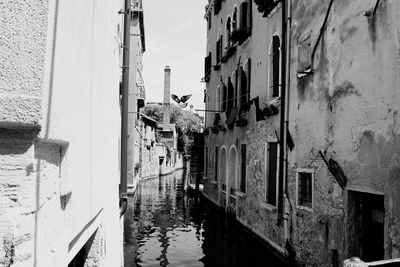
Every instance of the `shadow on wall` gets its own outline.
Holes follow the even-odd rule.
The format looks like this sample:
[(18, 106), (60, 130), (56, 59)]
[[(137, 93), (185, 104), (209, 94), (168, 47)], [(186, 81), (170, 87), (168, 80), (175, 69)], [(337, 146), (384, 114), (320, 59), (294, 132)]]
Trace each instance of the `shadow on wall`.
[[(36, 203), (34, 237), (34, 266), (37, 266), (38, 250), (39, 213), (44, 204), (48, 201), (51, 201), (51, 195), (55, 194), (59, 196), (60, 208), (64, 212), (72, 194), (72, 192), (69, 187), (62, 174), (62, 163), (69, 145), (69, 142), (60, 142), (36, 140), (34, 144), (34, 158), (36, 162), (36, 170), (33, 165), (28, 167), (27, 176), (28, 172), (36, 171)], [(58, 177), (58, 184), (53, 181)], [(51, 218), (51, 214), (49, 214)]]

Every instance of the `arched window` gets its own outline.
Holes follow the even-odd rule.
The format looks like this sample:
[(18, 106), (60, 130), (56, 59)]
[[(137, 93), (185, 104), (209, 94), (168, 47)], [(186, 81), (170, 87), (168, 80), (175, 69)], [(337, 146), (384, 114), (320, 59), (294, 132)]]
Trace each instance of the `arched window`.
[(240, 105), (242, 105), (250, 100), (250, 94), (251, 66), (251, 60), (247, 59), (244, 65), (240, 69)]
[(229, 192), (230, 196), (235, 196), (236, 192), (237, 168), (238, 167), (237, 160), (237, 155), (236, 148), (233, 146), (230, 150), (229, 157), (228, 180)]
[(223, 84), (222, 91), (222, 111), (226, 111), (227, 109), (227, 105), (228, 95), (227, 88), (226, 84)]
[(237, 19), (237, 8), (235, 5), (232, 18), (232, 32), (236, 31), (238, 26)]
[(222, 59), (223, 41), (221, 30), (222, 29), (219, 29), (218, 34), (219, 37), (216, 44), (216, 65), (219, 65), (221, 63)]
[(281, 70), (280, 66), (281, 62), (280, 44), (280, 40), (279, 36), (275, 35), (272, 40), (272, 46), (270, 49), (270, 54), (269, 59), (270, 57), (269, 79), (269, 96), (270, 98), (274, 97), (278, 97), (280, 95), (281, 77)]
[(228, 17), (226, 22), (226, 26), (225, 45), (226, 43), (225, 49), (229, 48), (231, 44), (231, 19), (232, 18)]
[(240, 105), (242, 105), (247, 102), (248, 97), (247, 90), (247, 75), (243, 68), (244, 67), (240, 67), (240, 101)]
[(229, 116), (229, 115), (234, 106), (234, 101), (235, 93), (234, 89), (235, 90), (231, 80), (231, 77), (228, 77), (228, 84), (227, 107), (226, 113), (228, 114), (228, 118)]
[[(226, 194), (225, 196), (226, 188), (226, 168), (227, 170), (226, 163), (226, 157), (227, 157), (225, 148), (224, 147), (221, 149), (220, 156), (220, 161), (216, 163), (216, 166), (218, 166), (218, 168), (215, 172), (219, 171), (218, 175), (218, 181), (221, 187), (220, 188), (222, 192), (221, 193), (221, 202), (224, 203), (226, 202)], [(217, 149), (216, 147), (216, 151), (217, 153)]]
[(215, 107), (217, 111), (220, 111), (221, 107), (221, 88), (222, 87), (218, 86), (216, 92), (216, 105)]

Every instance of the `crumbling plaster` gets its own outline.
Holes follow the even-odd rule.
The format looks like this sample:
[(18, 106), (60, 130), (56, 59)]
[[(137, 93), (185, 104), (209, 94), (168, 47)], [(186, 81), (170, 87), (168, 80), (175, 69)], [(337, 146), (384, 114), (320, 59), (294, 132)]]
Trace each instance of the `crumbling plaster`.
[[(312, 245), (311, 238), (318, 236), (312, 226), (319, 221), (320, 216), (326, 217), (328, 236), (320, 240), (321, 245), (325, 242), (331, 243), (331, 237), (338, 236), (340, 240), (327, 248), (338, 249), (341, 257), (346, 257), (344, 241), (345, 231), (336, 231), (334, 224), (344, 225), (346, 205), (346, 195), (326, 169), (317, 152), (322, 150), (328, 157), (333, 157), (341, 166), (348, 179), (349, 188), (385, 193), (385, 257), (395, 257), (399, 255), (398, 245), (399, 241), (398, 217), (400, 203), (397, 196), (400, 189), (398, 180), (399, 172), (398, 164), (400, 147), (398, 127), (398, 113), (400, 97), (397, 91), (400, 83), (399, 52), (397, 34), (399, 26), (398, 16), (400, 7), (397, 1), (381, 1), (373, 20), (363, 14), (372, 8), (376, 1), (335, 1), (324, 33), (315, 55), (314, 66), (315, 74), (297, 80), (297, 41), (302, 34), (312, 32), (312, 48), (316, 41), (329, 1), (313, 1), (301, 2), (293, 1), (293, 35), (291, 68), (290, 109), (290, 117), (289, 128), (293, 135), (296, 146), (294, 152), (289, 155), (289, 167), (294, 170), (298, 167), (308, 167), (315, 168), (315, 208), (313, 213), (299, 214), (298, 210), (293, 214), (295, 222), (295, 242), (301, 258), (310, 263), (321, 264)], [(326, 257), (321, 258), (326, 264), (330, 264), (328, 249), (324, 249)], [(295, 178), (294, 173), (289, 176), (289, 184), (294, 184)], [(296, 195), (292, 185), (291, 195)], [(303, 243), (308, 237), (310, 242)], [(315, 16), (305, 16), (311, 13)]]

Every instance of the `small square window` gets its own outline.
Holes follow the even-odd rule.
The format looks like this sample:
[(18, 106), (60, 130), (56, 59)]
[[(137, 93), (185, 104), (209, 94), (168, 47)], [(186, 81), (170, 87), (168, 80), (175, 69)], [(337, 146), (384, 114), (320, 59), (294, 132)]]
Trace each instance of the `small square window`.
[(297, 206), (299, 207), (303, 207), (308, 209), (312, 209), (313, 207), (313, 195), (314, 171), (309, 169), (301, 169), (303, 170), (298, 170), (297, 175)]
[(312, 66), (312, 60), (311, 55), (312, 57), (311, 40), (311, 32), (312, 34), (311, 30), (310, 32), (304, 34), (298, 39), (297, 46), (297, 51), (298, 55), (297, 62), (297, 74), (298, 78), (304, 77), (305, 76), (311, 72)]

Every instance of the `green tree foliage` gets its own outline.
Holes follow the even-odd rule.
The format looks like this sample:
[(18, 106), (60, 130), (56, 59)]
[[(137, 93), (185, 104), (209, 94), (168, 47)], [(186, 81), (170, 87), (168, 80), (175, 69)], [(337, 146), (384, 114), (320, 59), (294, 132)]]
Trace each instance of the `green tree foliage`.
[[(171, 112), (170, 123), (175, 124), (177, 129), (178, 137), (178, 149), (184, 152), (185, 154), (190, 153), (190, 150), (193, 143), (193, 133), (197, 132), (201, 132), (203, 127), (202, 122), (198, 114), (194, 113), (190, 111), (184, 110), (173, 104), (171, 106)], [(163, 121), (163, 106), (158, 104), (153, 104), (144, 106), (143, 112), (145, 115), (150, 117), (160, 123), (164, 122)]]

